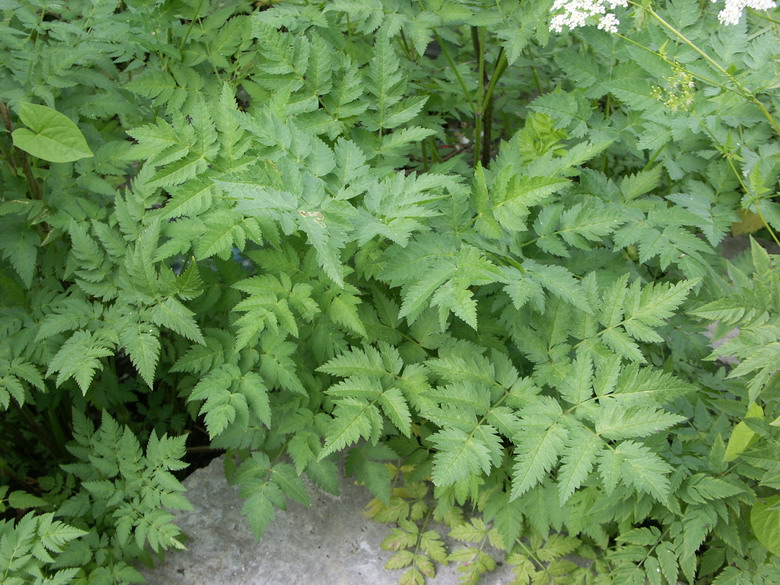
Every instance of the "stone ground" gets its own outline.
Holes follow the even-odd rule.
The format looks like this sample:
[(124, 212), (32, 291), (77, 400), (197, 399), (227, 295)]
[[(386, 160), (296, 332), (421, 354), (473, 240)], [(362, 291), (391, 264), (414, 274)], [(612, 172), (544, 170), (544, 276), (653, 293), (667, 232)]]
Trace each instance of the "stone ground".
[[(239, 497), (237, 488), (229, 486), (224, 477), (222, 456), (204, 468), (197, 470), (184, 481), (193, 510), (177, 513), (177, 523), (188, 536), (187, 551), (169, 553), (165, 561), (153, 570), (141, 569), (150, 585), (396, 585), (404, 571), (384, 569), (384, 564), (393, 553), (380, 549), (380, 544), (390, 530), (390, 526), (377, 523), (362, 516), (360, 512), (372, 497), (365, 488), (353, 484), (348, 478), (342, 480), (341, 495), (336, 497), (311, 487), (312, 507), (291, 503), (286, 511), (279, 511), (260, 542), (255, 540), (244, 517), (240, 513), (243, 502)], [(512, 580), (512, 573), (508, 566), (499, 566), (493, 573), (484, 576), (480, 583), (484, 585), (508, 585)], [(459, 580), (455, 565), (439, 568), (437, 578), (427, 580), (429, 585), (456, 585)]]

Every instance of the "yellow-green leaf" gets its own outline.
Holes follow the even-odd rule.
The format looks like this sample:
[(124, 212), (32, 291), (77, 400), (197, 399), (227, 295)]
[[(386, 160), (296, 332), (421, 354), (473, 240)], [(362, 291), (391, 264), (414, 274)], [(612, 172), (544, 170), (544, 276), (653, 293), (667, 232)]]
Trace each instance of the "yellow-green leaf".
[(84, 158), (94, 156), (88, 145), (84, 136), (75, 123), (63, 114), (46, 106), (22, 103), (19, 113), (20, 120), (29, 128), (18, 128), (12, 134), (13, 144), (18, 148), (38, 158), (51, 162), (71, 162)]
[(754, 505), (751, 510), (750, 518), (753, 531), (757, 539), (773, 554), (780, 556), (780, 509), (770, 509), (774, 506), (780, 503), (780, 496), (774, 496), (766, 499), (765, 503), (760, 502)]
[(731, 232), (733, 236), (744, 234), (749, 234), (754, 233), (764, 227), (763, 221), (757, 213), (743, 209), (739, 211), (740, 221), (736, 222), (731, 225)]
[[(747, 424), (743, 422), (739, 422), (734, 428), (728, 442), (723, 461), (728, 462), (732, 461), (745, 451), (755, 438), (755, 432), (749, 428)], [(748, 409), (745, 418), (763, 418), (763, 410), (757, 404), (753, 403)]]

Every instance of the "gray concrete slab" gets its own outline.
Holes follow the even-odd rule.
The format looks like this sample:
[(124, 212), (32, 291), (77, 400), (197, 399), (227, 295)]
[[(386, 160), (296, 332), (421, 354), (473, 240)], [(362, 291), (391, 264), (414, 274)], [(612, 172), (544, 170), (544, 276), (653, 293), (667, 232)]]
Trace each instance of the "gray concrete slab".
[[(243, 504), (236, 488), (228, 485), (224, 477), (222, 458), (217, 458), (207, 467), (197, 470), (184, 481), (193, 510), (177, 513), (177, 523), (188, 536), (187, 551), (169, 553), (164, 563), (152, 570), (140, 569), (151, 585), (396, 585), (404, 570), (386, 570), (383, 566), (393, 553), (379, 549), (381, 542), (392, 528), (363, 517), (360, 512), (372, 497), (362, 486), (357, 486), (347, 478), (342, 480), (341, 494), (338, 498), (312, 487), (311, 491), (312, 507), (306, 507), (293, 502), (286, 511), (279, 511), (260, 542), (256, 541), (240, 511)], [(456, 566), (451, 564), (440, 568), (435, 579), (428, 579), (428, 585), (456, 585), (459, 581)], [(480, 583), (486, 585), (508, 585), (512, 580), (512, 573), (508, 566), (499, 566), (493, 573), (484, 576)]]

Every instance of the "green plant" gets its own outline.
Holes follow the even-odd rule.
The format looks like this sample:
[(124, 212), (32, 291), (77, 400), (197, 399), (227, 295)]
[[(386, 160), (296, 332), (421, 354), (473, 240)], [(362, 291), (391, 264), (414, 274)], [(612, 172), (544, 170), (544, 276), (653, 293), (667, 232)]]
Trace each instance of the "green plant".
[[(776, 69), (778, 30), (772, 14), (752, 13), (735, 26), (723, 27), (711, 9), (691, 0), (629, 5), (634, 24), (611, 33), (585, 27), (565, 37), (549, 33), (550, 2), (406, 0), (252, 3), (202, 0), (45, 2), (1, 1), (0, 102), (3, 192), (0, 196), (0, 445), (0, 480), (10, 505), (0, 529), (0, 571), (19, 579), (96, 584), (139, 581), (131, 563), (184, 545), (169, 510), (187, 507), (177, 473), (196, 450), (226, 451), (226, 472), (246, 500), (244, 511), (257, 537), (288, 499), (309, 503), (302, 475), (326, 491), (338, 491), (340, 453), (346, 451), (345, 470), (375, 495), (369, 515), (397, 525), (385, 542), (404, 583), (423, 583), (439, 562), (460, 562), (464, 583), (473, 583), (495, 563), (489, 544), (516, 567), (516, 583), (778, 583), (778, 507), (777, 260), (757, 247), (724, 270), (716, 250), (740, 215), (753, 213), (770, 239), (780, 227)], [(740, 327), (740, 335), (718, 350), (742, 360), (732, 371), (718, 361), (702, 331), (709, 321)], [(440, 525), (469, 547), (447, 552)], [(593, 561), (586, 567), (569, 562), (570, 553)]]

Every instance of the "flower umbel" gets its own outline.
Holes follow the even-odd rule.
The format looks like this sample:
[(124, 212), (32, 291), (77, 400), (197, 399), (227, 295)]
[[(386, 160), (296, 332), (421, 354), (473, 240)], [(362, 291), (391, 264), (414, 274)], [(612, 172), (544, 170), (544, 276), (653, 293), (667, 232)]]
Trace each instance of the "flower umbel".
[[(549, 26), (550, 30), (559, 33), (563, 31), (564, 27), (570, 30), (589, 25), (596, 24), (598, 29), (617, 34), (620, 22), (613, 11), (618, 7), (624, 7), (628, 6), (628, 0), (555, 0), (551, 9), (552, 15)], [(776, 7), (776, 0), (725, 0), (725, 7), (719, 12), (718, 17), (721, 23), (725, 25), (737, 24), (746, 8), (751, 8), (755, 10), (770, 10)], [(714, 3), (721, 0), (710, 0)]]
[(682, 111), (688, 110), (692, 104), (695, 96), (695, 87), (693, 76), (687, 71), (681, 68), (676, 68), (673, 74), (663, 78), (666, 88), (655, 86), (652, 91), (651, 96), (663, 102), (664, 106), (671, 112)]
[(555, 0), (552, 9), (554, 15), (550, 22), (549, 29), (555, 32), (562, 32), (565, 26), (571, 30), (591, 24), (597, 23), (598, 28), (616, 34), (619, 21), (612, 10), (618, 7), (627, 7), (627, 0)]
[[(738, 23), (745, 8), (751, 8), (755, 10), (770, 10), (776, 7), (775, 1), (771, 0), (725, 0), (725, 8), (719, 12), (718, 17), (721, 23), (725, 25), (733, 25)], [(712, 0), (713, 3), (718, 0)]]

